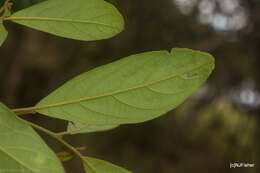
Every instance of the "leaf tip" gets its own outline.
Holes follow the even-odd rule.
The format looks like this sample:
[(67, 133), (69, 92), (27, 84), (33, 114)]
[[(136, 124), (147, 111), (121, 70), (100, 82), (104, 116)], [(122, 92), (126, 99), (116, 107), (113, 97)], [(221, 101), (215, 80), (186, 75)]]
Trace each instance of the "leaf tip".
[(204, 62), (209, 65), (209, 66), (212, 71), (215, 67), (215, 58), (209, 53), (197, 50), (195, 50), (187, 48), (172, 48), (170, 53), (173, 54), (178, 53), (185, 54), (189, 52), (192, 53), (193, 56), (201, 59), (202, 60), (203, 58), (203, 62)]

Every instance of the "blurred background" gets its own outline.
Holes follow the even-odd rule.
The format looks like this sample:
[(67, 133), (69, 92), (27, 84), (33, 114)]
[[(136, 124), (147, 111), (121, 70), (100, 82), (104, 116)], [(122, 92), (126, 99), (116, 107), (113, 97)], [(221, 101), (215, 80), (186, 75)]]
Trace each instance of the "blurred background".
[[(86, 146), (85, 154), (107, 160), (131, 170), (136, 173), (221, 173), (255, 173), (259, 171), (260, 161), (260, 116), (260, 0), (254, 0), (129, 0), (109, 0), (117, 7), (124, 17), (126, 24), (125, 29), (122, 33), (111, 39), (93, 42), (83, 42), (61, 38), (10, 23), (4, 23), (10, 32), (8, 38), (0, 50), (0, 100), (12, 108), (29, 106), (33, 105), (42, 98), (68, 80), (81, 73), (132, 54), (153, 50), (168, 50), (174, 47), (186, 47), (210, 52), (216, 59), (216, 69), (206, 84), (183, 104), (166, 115), (145, 123), (133, 125), (125, 125), (110, 131), (72, 136), (66, 139), (77, 147)], [(66, 122), (47, 118), (38, 115), (26, 117), (30, 120), (55, 131), (61, 131), (65, 129)], [(82, 173), (81, 165), (75, 157), (64, 164), (69, 173)], [(13, 12), (38, 2), (37, 0), (20, 0), (14, 2)], [(255, 164), (254, 168), (242, 168), (230, 169), (230, 164), (235, 162), (250, 163)], [(42, 135), (57, 153), (64, 150), (64, 148), (43, 134)]]

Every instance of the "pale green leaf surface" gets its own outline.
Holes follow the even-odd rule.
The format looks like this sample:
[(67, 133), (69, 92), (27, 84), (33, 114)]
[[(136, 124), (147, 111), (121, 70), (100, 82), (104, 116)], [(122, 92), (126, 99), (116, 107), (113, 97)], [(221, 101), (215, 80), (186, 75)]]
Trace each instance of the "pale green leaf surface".
[(0, 103), (0, 172), (7, 173), (11, 172), (18, 173), (65, 173), (60, 162), (56, 156), (42, 140), (36, 132), (29, 126), (17, 118), (15, 114), (8, 109), (7, 107)]
[(8, 34), (8, 33), (5, 28), (3, 24), (2, 23), (1, 21), (0, 24), (0, 47), (6, 39)]
[(92, 40), (97, 40), (109, 38), (117, 34), (123, 30), (124, 25), (124, 21), (122, 16), (116, 8), (112, 5), (103, 0), (48, 0), (43, 2), (22, 10), (15, 13), (10, 17), (6, 19), (35, 29), (53, 34), (59, 36), (72, 39), (89, 41)]
[(153, 119), (171, 110), (183, 102), (189, 96), (197, 90), (207, 79), (214, 67), (214, 60), (212, 56), (208, 54), (188, 49), (176, 48), (169, 53), (168, 51), (155, 51), (137, 54), (100, 67), (82, 74), (75, 78), (69, 81), (39, 102), (34, 109), (39, 113), (53, 117), (63, 119), (74, 122), (79, 122), (91, 125), (115, 125), (141, 122)]
[(69, 122), (67, 129), (67, 132), (70, 134), (87, 133), (100, 131), (104, 131), (113, 129), (117, 127), (119, 126), (117, 125), (112, 125), (106, 124), (96, 125), (86, 124), (88, 123), (72, 122), (74, 123)]
[(86, 173), (131, 173), (131, 172), (125, 169), (113, 164), (109, 163), (109, 162), (94, 158), (89, 157), (85, 157), (84, 165), (84, 166)]

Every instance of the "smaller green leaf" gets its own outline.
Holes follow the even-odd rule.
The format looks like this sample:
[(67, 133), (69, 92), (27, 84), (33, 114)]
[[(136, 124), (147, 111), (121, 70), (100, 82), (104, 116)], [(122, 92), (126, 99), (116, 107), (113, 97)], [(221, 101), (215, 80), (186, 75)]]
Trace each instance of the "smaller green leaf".
[(9, 17), (5, 18), (5, 20), (10, 20), (16, 23), (35, 29), (52, 34), (62, 37), (74, 39), (79, 40), (88, 41), (106, 39), (114, 36), (122, 31), (124, 27), (124, 20), (122, 16), (118, 10), (111, 4), (103, 0), (49, 0), (42, 2), (14, 13), (14, 14)]
[(115, 128), (119, 126), (117, 125), (110, 125), (106, 124), (102, 125), (95, 125), (80, 123), (81, 122), (73, 123), (69, 122), (67, 129), (67, 132), (72, 135), (75, 134), (82, 133), (86, 133), (102, 131), (110, 130)]
[(5, 28), (2, 22), (0, 22), (0, 47), (6, 39), (8, 34), (8, 33)]
[(84, 157), (84, 161), (83, 159), (85, 171), (88, 173), (131, 173), (131, 172), (125, 169), (113, 164), (109, 163), (109, 162), (94, 158), (88, 157)]
[(0, 172), (7, 173), (7, 172), (22, 173), (65, 173), (61, 163), (58, 159), (54, 153), (44, 142), (40, 137), (32, 128), (32, 127), (25, 123), (20, 119), (9, 109), (4, 105), (0, 102)]

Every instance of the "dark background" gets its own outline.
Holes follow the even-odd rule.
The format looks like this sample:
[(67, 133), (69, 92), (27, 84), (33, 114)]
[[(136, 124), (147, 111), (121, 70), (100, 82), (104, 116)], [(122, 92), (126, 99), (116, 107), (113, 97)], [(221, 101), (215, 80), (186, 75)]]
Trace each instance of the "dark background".
[[(132, 54), (153, 50), (168, 50), (174, 47), (186, 47), (210, 52), (216, 58), (216, 68), (207, 83), (183, 104), (173, 111), (157, 119), (141, 124), (122, 126), (111, 131), (71, 136), (66, 139), (76, 146), (86, 146), (85, 154), (107, 160), (127, 168), (136, 173), (209, 173), (233, 173), (256, 173), (259, 168), (260, 143), (259, 139), (260, 131), (260, 69), (260, 0), (123, 0), (110, 0), (120, 11), (124, 16), (126, 24), (125, 29), (122, 33), (111, 39), (93, 42), (83, 42), (61, 38), (10, 23), (4, 23), (9, 32), (8, 38), (0, 50), (0, 100), (12, 108), (19, 107), (31, 106), (66, 81), (83, 72)], [(30, 120), (55, 131), (65, 130), (65, 122), (38, 116), (28, 116)], [(81, 173), (81, 166), (76, 158), (65, 163), (68, 172)], [(14, 2), (13, 11), (26, 7), (39, 1), (36, 0), (20, 0)], [(230, 169), (229, 164), (234, 162), (253, 163), (256, 167)], [(43, 135), (46, 140), (57, 152), (65, 149), (51, 139)]]

